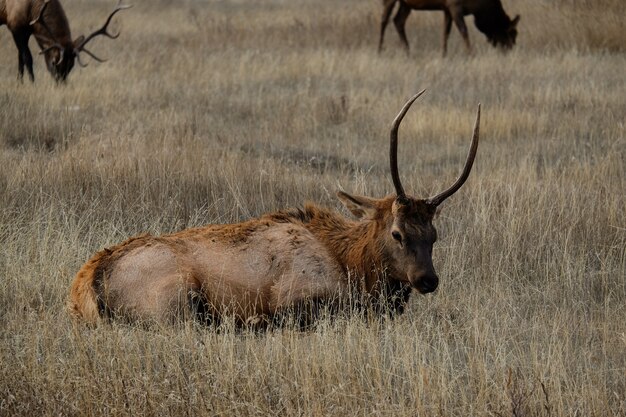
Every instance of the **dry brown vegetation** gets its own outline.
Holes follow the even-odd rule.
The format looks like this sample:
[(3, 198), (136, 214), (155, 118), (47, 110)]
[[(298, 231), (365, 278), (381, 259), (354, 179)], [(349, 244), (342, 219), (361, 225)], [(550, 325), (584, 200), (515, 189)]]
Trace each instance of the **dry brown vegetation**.
[[(119, 42), (99, 42), (93, 48), (111, 61), (73, 72), (67, 86), (56, 87), (37, 56), (34, 85), (16, 82), (17, 54), (7, 28), (0, 28), (0, 356), (0, 415), (196, 415), (593, 416), (626, 415), (626, 143), (624, 138), (626, 45), (622, 1), (504, 1), (508, 14), (522, 14), (518, 44), (507, 56), (493, 50), (470, 23), (475, 55), (466, 56), (459, 34), (453, 31), (448, 58), (440, 59), (440, 13), (413, 13), (407, 27), (413, 50), (407, 58), (390, 30), (383, 54), (376, 54), (380, 2), (356, 0), (269, 0), (185, 1), (139, 2), (115, 24), (124, 30)], [(64, 310), (69, 284), (80, 265), (95, 251), (141, 232), (164, 233), (211, 222), (233, 222), (310, 200), (341, 209), (333, 194), (337, 188), (380, 197), (393, 190), (388, 172), (388, 125), (407, 97), (423, 87), (429, 90), (407, 117), (401, 131), (399, 167), (407, 191), (422, 195), (437, 193), (456, 176), (465, 155), (477, 102), (483, 105), (482, 141), (473, 173), (464, 188), (446, 203), (437, 225), (441, 236), (433, 256), (442, 282), (435, 295), (413, 296), (406, 314), (391, 322), (355, 318), (321, 322), (313, 331), (299, 332), (288, 328), (263, 334), (201, 328), (195, 325), (146, 329), (115, 324), (94, 329), (73, 326)], [(75, 34), (94, 28), (111, 8), (111, 1), (64, 0)]]

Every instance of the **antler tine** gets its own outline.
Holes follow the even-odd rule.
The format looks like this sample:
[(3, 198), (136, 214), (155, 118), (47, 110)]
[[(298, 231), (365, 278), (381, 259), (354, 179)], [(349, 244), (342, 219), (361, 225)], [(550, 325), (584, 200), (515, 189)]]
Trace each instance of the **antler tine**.
[(85, 68), (88, 64), (83, 63), (81, 59), (79, 54), (76, 54), (76, 59), (79, 65), (83, 68)]
[(120, 33), (113, 35), (108, 32), (107, 29), (115, 14), (122, 10), (128, 9), (134, 6), (130, 5), (126, 5), (122, 6), (119, 2), (118, 5), (108, 17), (104, 25), (99, 29), (95, 31), (88, 36), (75, 48), (78, 52), (82, 51), (86, 44), (94, 38), (99, 35), (103, 35), (109, 38), (114, 39), (119, 38)]
[(422, 90), (407, 101), (394, 120), (392, 124), (390, 135), (390, 166), (391, 174), (395, 189), (398, 197), (406, 197), (405, 193), (400, 180), (398, 172), (397, 159), (398, 130), (402, 120), (414, 101), (422, 95), (427, 90)]
[(458, 191), (467, 179), (471, 171), (476, 154), (479, 140), (479, 130), (481, 107), (479, 102), (474, 128), (472, 141), (468, 155), (462, 173), (451, 187), (434, 197), (428, 199), (427, 202), (432, 205), (437, 206), (441, 204), (446, 199)]
[[(101, 63), (107, 61), (104, 59), (102, 59), (98, 57), (94, 54), (85, 48), (83, 46), (82, 52), (84, 52), (88, 54), (90, 56), (97, 61)], [(84, 66), (86, 66), (85, 64)]]
[(35, 19), (28, 23), (31, 25), (31, 26), (38, 22), (41, 18), (43, 14), (49, 3), (49, 0), (45, 0), (43, 5), (40, 10), (39, 14)]

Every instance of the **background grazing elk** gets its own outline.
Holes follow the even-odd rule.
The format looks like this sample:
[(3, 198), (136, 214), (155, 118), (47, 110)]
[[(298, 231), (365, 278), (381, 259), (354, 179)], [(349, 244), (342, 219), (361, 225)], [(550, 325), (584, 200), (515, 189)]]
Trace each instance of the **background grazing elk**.
[(34, 81), (33, 64), (32, 56), (28, 46), (29, 38), (33, 34), (45, 57), (47, 68), (57, 82), (65, 81), (74, 65), (75, 59), (84, 67), (79, 54), (83, 52), (100, 62), (104, 61), (85, 48), (89, 41), (100, 35), (115, 39), (120, 35), (111, 35), (107, 30), (108, 25), (115, 14), (121, 10), (133, 7), (129, 5), (124, 6), (118, 5), (108, 17), (104, 25), (87, 37), (81, 36), (72, 41), (69, 24), (63, 8), (58, 0), (0, 0), (0, 26), (5, 23), (12, 34), (18, 50), (19, 66), (19, 79), (22, 80), (25, 65), (31, 80)]
[(424, 294), (435, 291), (439, 280), (432, 264), (432, 250), (437, 234), (432, 222), (439, 205), (458, 190), (469, 176), (478, 147), (480, 111), (479, 106), (470, 150), (461, 175), (451, 187), (429, 199), (418, 199), (405, 193), (399, 178), (397, 163), (398, 128), (406, 112), (423, 91), (408, 100), (393, 122), (390, 137), (390, 167), (396, 194), (379, 199), (338, 192), (338, 197), (359, 220), (353, 221), (334, 211), (309, 203), (302, 208), (279, 211), (238, 224), (209, 225), (159, 237), (148, 235), (139, 236), (97, 253), (79, 270), (71, 286), (69, 308), (74, 316), (94, 325), (102, 318), (120, 318), (131, 321), (172, 321), (187, 311), (208, 321), (217, 320), (227, 314), (233, 315), (238, 325), (255, 321), (266, 324), (288, 312), (304, 313), (304, 320), (313, 319), (319, 303), (334, 306), (355, 294), (366, 297), (379, 312), (402, 312), (412, 288)]
[(394, 20), (394, 25), (408, 53), (409, 46), (405, 31), (405, 24), (411, 10), (442, 10), (444, 14), (443, 49), (444, 57), (447, 51), (447, 43), (453, 20), (464, 40), (467, 50), (471, 52), (471, 46), (469, 40), (468, 31), (464, 21), (464, 15), (474, 15), (475, 27), (486, 35), (490, 43), (494, 46), (499, 46), (505, 49), (511, 49), (515, 43), (517, 34), (516, 27), (520, 18), (519, 14), (512, 20), (508, 17), (503, 8), (500, 0), (383, 0), (384, 7), (381, 22), (379, 44), (379, 51), (382, 50), (384, 34), (389, 18), (396, 3), (399, 4)]

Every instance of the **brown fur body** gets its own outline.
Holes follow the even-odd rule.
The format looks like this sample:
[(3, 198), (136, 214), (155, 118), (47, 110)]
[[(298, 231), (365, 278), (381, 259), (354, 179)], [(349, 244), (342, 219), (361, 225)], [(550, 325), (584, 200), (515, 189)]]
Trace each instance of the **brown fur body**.
[(440, 10), (444, 12), (443, 48), (443, 56), (447, 51), (447, 41), (450, 33), (452, 22), (454, 22), (462, 36), (468, 51), (471, 50), (467, 28), (464, 21), (464, 16), (473, 15), (476, 27), (487, 36), (490, 43), (494, 46), (499, 46), (505, 49), (510, 49), (515, 44), (517, 33), (516, 27), (519, 20), (519, 14), (512, 21), (504, 11), (500, 0), (383, 0), (383, 12), (381, 22), (379, 42), (379, 50), (382, 50), (384, 34), (389, 18), (395, 5), (399, 5), (394, 19), (394, 25), (407, 51), (409, 46), (405, 31), (406, 20), (412, 10)]
[[(119, 315), (135, 320), (169, 320), (188, 309), (189, 294), (199, 294), (213, 317), (232, 313), (241, 324), (257, 317), (271, 318), (285, 310), (291, 309), (311, 300), (321, 300), (341, 303), (355, 292), (369, 294), (378, 300), (381, 290), (394, 293), (391, 309), (401, 310), (411, 291), (406, 277), (393, 270), (385, 270), (389, 250), (383, 241), (371, 239), (392, 220), (384, 216), (363, 221), (352, 221), (332, 211), (308, 203), (303, 210), (281, 211), (239, 224), (206, 226), (159, 237), (146, 235), (133, 238), (119, 245), (99, 252), (80, 269), (73, 283), (70, 298), (70, 309), (76, 316), (95, 324), (102, 315)], [(380, 200), (388, 213), (395, 196)]]

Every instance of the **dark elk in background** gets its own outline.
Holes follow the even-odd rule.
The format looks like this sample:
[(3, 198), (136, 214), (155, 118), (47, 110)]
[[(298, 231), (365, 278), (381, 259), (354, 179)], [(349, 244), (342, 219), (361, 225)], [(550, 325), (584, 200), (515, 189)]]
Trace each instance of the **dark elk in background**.
[(510, 19), (503, 8), (500, 0), (383, 0), (384, 8), (381, 21), (379, 44), (379, 51), (382, 49), (384, 34), (389, 18), (396, 4), (399, 5), (393, 20), (396, 29), (408, 53), (409, 46), (405, 31), (406, 21), (412, 10), (442, 10), (444, 14), (443, 49), (444, 57), (447, 50), (447, 42), (453, 21), (464, 39), (467, 50), (471, 51), (467, 27), (464, 20), (464, 16), (473, 14), (475, 25), (478, 30), (485, 34), (492, 45), (506, 49), (512, 48), (515, 43), (517, 34), (517, 25), (521, 16)]
[(113, 35), (106, 30), (116, 12), (133, 6), (119, 4), (108, 17), (104, 25), (99, 29), (87, 36), (80, 36), (74, 40), (72, 39), (68, 20), (62, 7), (58, 0), (0, 0), (0, 26), (5, 23), (12, 34), (18, 50), (19, 64), (19, 79), (23, 79), (24, 67), (28, 70), (31, 81), (34, 81), (33, 64), (32, 56), (28, 46), (30, 36), (34, 35), (37, 42), (46, 61), (47, 68), (57, 82), (64, 82), (72, 69), (76, 60), (82, 66), (87, 66), (80, 60), (80, 53), (83, 52), (100, 62), (104, 61), (85, 48), (87, 44), (97, 36), (102, 35), (112, 39), (118, 38), (119, 34)]

